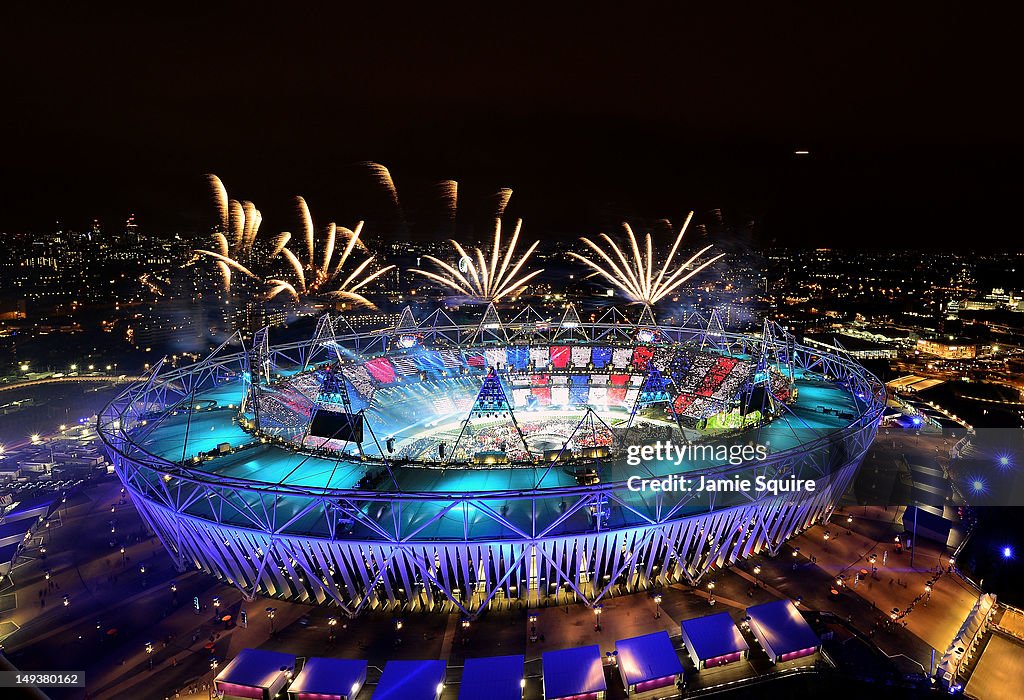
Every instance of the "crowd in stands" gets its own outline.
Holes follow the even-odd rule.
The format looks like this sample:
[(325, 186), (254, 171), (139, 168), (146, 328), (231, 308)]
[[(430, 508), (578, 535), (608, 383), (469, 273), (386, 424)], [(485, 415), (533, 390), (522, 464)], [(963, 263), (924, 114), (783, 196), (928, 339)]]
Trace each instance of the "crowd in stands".
[[(407, 353), (398, 352), (357, 363), (345, 363), (341, 369), (355, 405), (370, 407), (381, 433), (398, 433), (436, 418), (469, 411), (481, 385), (481, 373), (489, 367), (498, 368), (511, 405), (518, 410), (556, 406), (632, 407), (648, 375), (643, 368), (654, 366), (672, 385), (673, 408), (682, 419), (699, 420), (724, 410), (750, 382), (754, 363), (693, 347), (540, 345), (471, 349), (426, 350), (421, 346)], [(322, 370), (297, 375), (275, 385), (275, 399), (265, 399), (265, 414), (277, 425), (290, 428), (307, 421), (322, 382)], [(788, 394), (788, 384), (777, 374), (772, 376), (771, 392), (780, 397)], [(408, 451), (424, 451), (410, 445)], [(592, 370), (606, 368), (602, 374)]]

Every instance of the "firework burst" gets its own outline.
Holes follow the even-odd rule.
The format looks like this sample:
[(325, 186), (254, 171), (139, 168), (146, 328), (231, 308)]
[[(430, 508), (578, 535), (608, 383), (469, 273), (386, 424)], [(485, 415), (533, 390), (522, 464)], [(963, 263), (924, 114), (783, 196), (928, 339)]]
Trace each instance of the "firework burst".
[(513, 263), (523, 220), (518, 220), (507, 247), (502, 255), (502, 219), (496, 219), (492, 248), (488, 254), (476, 247), (471, 255), (456, 239), (450, 241), (458, 256), (458, 262), (454, 266), (433, 256), (423, 256), (440, 269), (438, 273), (413, 268), (412, 272), (428, 278), (462, 295), (480, 301), (495, 302), (524, 288), (527, 283), (544, 270), (527, 272), (523, 269), (540, 242), (536, 240), (517, 261)]
[(453, 180), (446, 180), (437, 184), (438, 195), (446, 209), (448, 218), (450, 222), (454, 223), (457, 217), (458, 205), (458, 183)]
[(393, 205), (396, 209), (400, 209), (400, 205), (399, 201), (397, 188), (388, 168), (381, 164), (370, 161), (367, 161), (362, 164), (376, 183), (386, 191)]
[(502, 188), (495, 194), (496, 202), (496, 210), (495, 215), (498, 219), (502, 218), (513, 193), (513, 190), (509, 188)]
[(374, 270), (375, 255), (368, 255), (345, 276), (346, 265), (369, 250), (360, 238), (364, 222), (359, 222), (353, 230), (330, 223), (318, 238), (315, 226), (307, 204), (302, 197), (296, 197), (296, 206), (302, 226), (301, 246), (297, 253), (287, 246), (293, 237), (287, 232), (278, 235), (270, 259), (284, 258), (288, 263), (293, 279), (289, 281), (278, 277), (267, 278), (269, 287), (268, 298), (273, 298), (285, 291), (297, 300), (305, 296), (318, 296), (345, 300), (360, 306), (375, 306), (358, 291), (393, 268), (394, 264)]
[[(362, 221), (353, 230), (330, 223), (318, 236), (309, 207), (302, 197), (296, 197), (296, 208), (300, 222), (301, 234), (296, 238), (289, 232), (281, 232), (272, 240), (269, 255), (261, 256), (263, 249), (256, 246), (262, 215), (251, 202), (230, 199), (222, 182), (216, 175), (207, 175), (219, 217), (217, 230), (213, 232), (213, 245), (208, 249), (196, 249), (197, 254), (212, 259), (221, 273), (225, 291), (230, 293), (233, 275), (240, 274), (253, 280), (266, 289), (266, 298), (271, 299), (285, 292), (297, 301), (309, 296), (343, 299), (359, 306), (374, 306), (359, 290), (391, 269), (393, 265), (378, 269), (373, 267), (376, 256), (370, 255), (361, 237)], [(289, 269), (288, 280), (281, 275), (265, 274), (280, 259), (286, 260)], [(390, 189), (397, 196), (386, 168), (372, 164), (380, 170), (373, 170), (381, 180), (391, 184)], [(356, 264), (356, 257), (364, 259)]]
[(213, 199), (219, 215), (218, 226), (212, 235), (213, 249), (198, 249), (194, 252), (214, 259), (221, 274), (225, 292), (230, 290), (233, 269), (255, 280), (260, 278), (248, 268), (253, 264), (254, 246), (262, 219), (262, 215), (252, 202), (229, 199), (224, 183), (215, 175), (209, 173), (206, 177), (210, 185)]
[(682, 263), (674, 266), (675, 258), (693, 215), (691, 211), (668, 253), (657, 272), (651, 234), (646, 234), (643, 249), (630, 226), (624, 222), (629, 255), (610, 237), (603, 233), (599, 235), (605, 247), (586, 237), (580, 239), (597, 256), (597, 260), (571, 251), (570, 256), (586, 265), (596, 276), (600, 276), (629, 297), (635, 302), (653, 305), (674, 291), (697, 274), (721, 258), (725, 254), (719, 254), (705, 259), (701, 258), (714, 246), (706, 246)]

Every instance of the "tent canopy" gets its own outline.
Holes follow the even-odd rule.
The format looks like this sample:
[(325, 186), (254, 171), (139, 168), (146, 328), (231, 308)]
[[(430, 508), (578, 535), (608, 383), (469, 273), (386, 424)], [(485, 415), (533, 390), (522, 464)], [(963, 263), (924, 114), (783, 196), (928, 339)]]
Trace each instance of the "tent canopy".
[(775, 654), (780, 656), (792, 652), (820, 646), (820, 639), (790, 600), (780, 600), (747, 608), (747, 614), (751, 620), (750, 625), (759, 632), (762, 642), (767, 643)]
[(446, 662), (438, 660), (391, 660), (385, 666), (380, 681), (373, 695), (374, 700), (432, 700), (438, 696), (437, 687), (445, 681)]
[(368, 664), (366, 660), (360, 660), (312, 657), (304, 665), (301, 672), (297, 675), (289, 688), (289, 693), (310, 693), (322, 695), (352, 696), (353, 686), (360, 685), (365, 682)]
[(627, 684), (630, 685), (681, 674), (684, 670), (667, 632), (660, 631), (654, 633), (617, 641), (616, 646), (619, 667)]
[(525, 656), (521, 655), (476, 658), (465, 659), (458, 700), (521, 700), (522, 694), (521, 682), (524, 677)]
[(686, 620), (681, 623), (684, 639), (696, 657), (702, 661), (748, 650), (749, 646), (727, 611), (715, 614)]
[(606, 686), (600, 649), (598, 644), (542, 653), (542, 668), (545, 696), (548, 700), (597, 692), (606, 690)]
[(242, 686), (267, 689), (271, 688), (280, 676), (282, 666), (289, 670), (294, 669), (296, 657), (285, 653), (246, 648), (240, 651), (238, 655), (227, 664), (216, 678), (217, 682)]

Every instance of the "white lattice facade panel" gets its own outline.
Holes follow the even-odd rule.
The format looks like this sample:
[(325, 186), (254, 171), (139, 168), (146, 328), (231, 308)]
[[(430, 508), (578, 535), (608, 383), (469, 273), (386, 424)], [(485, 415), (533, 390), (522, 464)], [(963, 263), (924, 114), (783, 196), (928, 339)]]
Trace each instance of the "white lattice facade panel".
[(474, 616), (490, 606), (519, 601), (527, 605), (561, 604), (572, 601), (593, 604), (606, 597), (676, 582), (696, 584), (713, 571), (762, 551), (774, 551), (782, 542), (825, 518), (851, 481), (858, 465), (851, 464), (825, 482), (813, 497), (786, 495), (648, 526), (508, 542), (415, 543), (406, 544), (278, 536), (234, 528), (183, 515), (142, 497), (136, 500), (142, 513), (169, 549), (187, 565), (207, 571), (249, 593), (286, 598), (302, 602), (336, 604), (353, 615), (365, 608), (459, 609)]

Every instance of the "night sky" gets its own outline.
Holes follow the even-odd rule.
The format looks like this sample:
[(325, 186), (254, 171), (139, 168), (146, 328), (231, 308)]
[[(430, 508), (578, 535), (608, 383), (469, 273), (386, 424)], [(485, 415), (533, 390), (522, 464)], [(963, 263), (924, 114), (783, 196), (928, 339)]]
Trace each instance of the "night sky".
[(476, 3), (476, 11), (449, 11), (439, 2), (415, 11), (390, 2), (327, 14), (300, 7), (265, 15), (248, 3), (214, 9), (174, 2), (175, 15), (158, 15), (149, 6), (117, 11), (92, 3), (44, 11), (6, 6), (1, 12), (3, 153), (0, 231), (45, 231), (57, 219), (78, 228), (97, 216), (113, 222), (133, 210), (147, 231), (199, 230), (213, 221), (201, 174), (216, 171), (234, 196), (256, 200), (270, 229), (289, 228), (289, 196), (304, 193), (319, 220), (375, 217), (385, 204), (355, 163), (372, 159), (391, 167), (416, 236), (431, 236), (431, 182), (459, 179), (468, 213), (501, 185), (516, 190), (509, 213), (524, 216), (532, 232), (567, 238), (607, 228), (618, 220), (680, 219), (692, 207), (704, 221), (715, 208), (739, 228), (752, 221), (759, 241), (788, 244), (992, 248), (1020, 245), (1019, 203), (1024, 193), (1024, 151), (1016, 21), (973, 4), (846, 4), (815, 15), (768, 3), (753, 11), (679, 9), (684, 3), (601, 6), (591, 3), (527, 12), (521, 4)]

